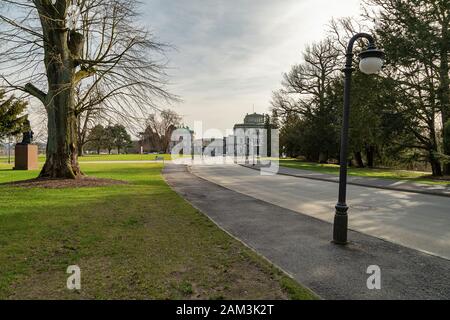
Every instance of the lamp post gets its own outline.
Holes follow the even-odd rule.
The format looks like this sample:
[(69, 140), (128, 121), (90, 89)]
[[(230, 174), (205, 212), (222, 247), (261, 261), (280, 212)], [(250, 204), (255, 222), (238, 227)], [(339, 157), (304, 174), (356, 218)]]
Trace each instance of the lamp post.
[(190, 133), (191, 141), (191, 159), (193, 164), (194, 164), (195, 158), (195, 137), (193, 132)]
[(238, 155), (237, 142), (237, 138), (236, 133), (235, 131), (233, 136), (234, 144), (234, 150), (233, 148), (234, 156), (234, 163), (237, 164), (238, 162)]
[(260, 132), (258, 128), (257, 133), (257, 165), (260, 165), (261, 164), (260, 157), (261, 159), (260, 154)]
[(8, 164), (11, 164), (11, 146), (12, 142), (11, 135), (9, 135), (8, 138)]
[(247, 165), (249, 164), (249, 160), (250, 146), (250, 141), (249, 137), (244, 138), (246, 139), (246, 143), (245, 158), (245, 164)]
[(360, 59), (359, 69), (366, 74), (374, 74), (380, 72), (383, 66), (384, 53), (376, 48), (375, 41), (372, 35), (364, 33), (359, 33), (351, 38), (348, 45), (346, 55), (346, 64), (343, 70), (345, 75), (344, 96), (344, 104), (340, 156), (340, 168), (339, 191), (339, 197), (335, 213), (333, 233), (333, 243), (340, 245), (347, 245), (348, 217), (348, 207), (346, 202), (347, 184), (347, 166), (349, 122), (350, 110), (350, 98), (352, 74), (354, 72), (353, 65), (353, 61), (354, 55), (353, 50), (355, 42), (362, 38), (369, 40), (369, 47), (359, 55)]
[(255, 146), (256, 148), (255, 143), (255, 138), (253, 134), (252, 136), (252, 166), (255, 166), (255, 151), (256, 153)]

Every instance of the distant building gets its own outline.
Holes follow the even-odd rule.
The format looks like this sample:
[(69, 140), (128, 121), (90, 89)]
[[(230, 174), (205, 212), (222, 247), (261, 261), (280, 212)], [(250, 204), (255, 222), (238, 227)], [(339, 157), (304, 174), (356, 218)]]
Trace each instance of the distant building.
[[(260, 114), (255, 113), (251, 114), (247, 114), (244, 119), (244, 122), (240, 124), (236, 124), (233, 129), (234, 133), (234, 137), (227, 137), (226, 141), (228, 142), (224, 149), (229, 153), (232, 148), (235, 155), (243, 155), (256, 154), (257, 156), (264, 155), (270, 156), (270, 131), (271, 125), (269, 125), (270, 121), (270, 117), (265, 114)], [(234, 138), (234, 146), (230, 149), (230, 144), (233, 138)], [(253, 146), (254, 150), (250, 150), (251, 146)]]
[[(191, 146), (189, 147), (193, 148), (194, 145), (195, 135), (194, 131), (192, 130), (187, 126), (182, 126), (178, 128), (173, 129), (171, 133), (172, 133), (176, 130), (178, 130), (180, 129), (185, 131), (189, 133)], [(172, 153), (172, 149), (177, 145), (183, 142), (183, 136), (180, 136), (178, 141), (172, 141), (172, 139), (170, 140), (168, 153)]]
[(214, 157), (222, 153), (223, 146), (222, 145), (222, 139), (212, 138), (204, 138), (200, 139), (195, 139), (193, 143), (194, 156), (195, 155), (202, 155)]
[(260, 114), (255, 113), (251, 114), (247, 114), (245, 118), (244, 119), (244, 123), (242, 124), (236, 124), (234, 127), (234, 132), (238, 129), (244, 129), (244, 131), (251, 129), (265, 129), (266, 127), (267, 115), (263, 114)]
[[(269, 115), (253, 113), (245, 116), (243, 123), (236, 124), (233, 128), (233, 135), (221, 138), (208, 138), (196, 139), (193, 131), (188, 127), (183, 126), (178, 129), (186, 129), (190, 135), (192, 145), (191, 152), (194, 155), (202, 155), (207, 157), (228, 156), (232, 156), (239, 157), (252, 155), (257, 156), (271, 156), (271, 129), (274, 127), (271, 123)], [(178, 144), (184, 140), (181, 136), (178, 141), (171, 141), (169, 148), (169, 152)]]

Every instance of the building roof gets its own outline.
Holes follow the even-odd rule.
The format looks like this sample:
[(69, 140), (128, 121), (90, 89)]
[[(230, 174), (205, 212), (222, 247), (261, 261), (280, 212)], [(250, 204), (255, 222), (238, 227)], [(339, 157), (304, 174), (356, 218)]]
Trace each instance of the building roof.
[(233, 127), (236, 129), (239, 128), (263, 128), (265, 127), (265, 123), (266, 115), (264, 114), (260, 114), (254, 113), (252, 114), (247, 114), (244, 119), (244, 123), (242, 124), (237, 124)]
[(244, 119), (244, 124), (264, 124), (265, 120), (265, 116), (264, 114), (260, 114), (255, 113), (251, 114), (247, 114), (245, 118)]

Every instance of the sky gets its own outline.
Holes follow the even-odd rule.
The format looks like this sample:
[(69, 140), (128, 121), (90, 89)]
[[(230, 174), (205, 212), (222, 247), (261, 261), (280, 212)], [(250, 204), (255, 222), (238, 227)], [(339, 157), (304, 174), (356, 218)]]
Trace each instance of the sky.
[(241, 123), (245, 114), (254, 112), (269, 113), (272, 92), (279, 89), (283, 73), (289, 71), (290, 67), (302, 61), (302, 51), (307, 44), (320, 40), (325, 36), (328, 22), (333, 18), (356, 16), (360, 13), (360, 0), (168, 0), (144, 0), (143, 21), (160, 41), (171, 44), (174, 48), (168, 52), (170, 82), (169, 91), (180, 96), (183, 101), (170, 107), (183, 116), (184, 122), (192, 128), (195, 121), (202, 121), (204, 130), (214, 128), (224, 132), (236, 123)]

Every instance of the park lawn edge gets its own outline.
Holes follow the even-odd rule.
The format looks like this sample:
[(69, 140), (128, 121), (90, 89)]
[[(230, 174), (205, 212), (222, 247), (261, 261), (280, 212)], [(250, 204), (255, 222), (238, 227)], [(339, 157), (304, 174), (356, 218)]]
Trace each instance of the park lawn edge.
[[(420, 183), (432, 185), (450, 185), (450, 181), (432, 179), (428, 177), (432, 173), (398, 169), (368, 169), (370, 168), (357, 169), (349, 168), (348, 175), (350, 176), (361, 177), (371, 179), (380, 179), (394, 181), (406, 181), (412, 183)], [(113, 154), (110, 155), (106, 154), (97, 155), (92, 155), (79, 156), (79, 162), (99, 162), (106, 161), (111, 162), (130, 161), (134, 162), (145, 161), (155, 161), (157, 157), (163, 157), (165, 161), (171, 160), (171, 154), (119, 154), (121, 155)], [(313, 172), (324, 173), (334, 175), (338, 175), (338, 166), (317, 164), (317, 163), (307, 162), (289, 158), (285, 159), (277, 159), (282, 167), (303, 170)], [(415, 175), (410, 177), (394, 176), (402, 171), (406, 174)], [(4, 156), (0, 158), (0, 164), (7, 164), (7, 158)], [(45, 160), (45, 156), (39, 156), (39, 161), (41, 165)], [(388, 174), (390, 176), (383, 176), (382, 173)]]
[[(187, 204), (195, 209), (198, 213), (202, 215), (219, 229), (241, 245), (245, 247), (244, 252), (249, 259), (258, 264), (267, 272), (277, 277), (277, 280), (288, 295), (290, 300), (318, 300), (323, 299), (310, 289), (293, 278), (293, 276), (274, 263), (241, 240), (223, 228), (205, 213), (189, 201), (179, 195)], [(178, 194), (167, 182), (163, 174), (164, 181), (176, 194)]]
[[(374, 169), (364, 168), (360, 169), (358, 168), (355, 170), (364, 170), (364, 172), (354, 171), (350, 167), (348, 173), (349, 176), (360, 177), (370, 179), (380, 179), (392, 181), (405, 181), (409, 183), (415, 183), (433, 185), (450, 185), (450, 181), (428, 178), (427, 174), (431, 177), (431, 173), (399, 169)], [(330, 165), (328, 164), (324, 165), (316, 163), (301, 161), (293, 159), (280, 159), (279, 162), (282, 167), (313, 172), (328, 174), (338, 176), (339, 174), (338, 165)], [(415, 177), (401, 177), (376, 175), (383, 172), (394, 175), (397, 172), (403, 172), (418, 175)]]
[[(265, 281), (276, 283), (278, 287), (284, 294), (284, 298), (295, 300), (314, 300), (319, 299), (312, 291), (304, 287), (279, 268), (274, 265), (264, 257), (255, 252), (255, 251), (219, 227), (204, 214), (179, 195), (167, 184), (162, 173), (162, 165), (159, 171), (159, 175), (162, 181), (174, 196), (191, 208), (195, 215), (203, 217), (203, 219), (209, 221), (213, 228), (216, 228), (215, 234), (223, 233), (223, 238), (228, 238), (228, 242), (232, 243), (235, 242), (234, 246), (239, 249), (240, 254), (250, 265), (254, 265), (261, 270), (262, 274), (267, 277)], [(18, 279), (25, 279), (29, 276), (25, 269), (17, 274)], [(23, 178), (19, 178), (18, 180), (26, 179), (25, 175)], [(210, 297), (210, 299), (222, 299), (218, 298)], [(29, 174), (33, 174), (35, 172), (29, 172)], [(90, 176), (96, 176), (94, 173)], [(235, 300), (240, 298), (234, 297)]]
[(253, 261), (260, 264), (267, 271), (277, 276), (281, 286), (285, 291), (288, 295), (290, 300), (321, 300), (323, 299), (306, 286), (300, 283), (296, 280), (287, 272), (250, 247), (240, 240), (236, 238), (224, 230), (225, 234), (226, 233), (237, 241), (242, 245), (245, 246), (248, 252), (244, 251), (248, 256)]

